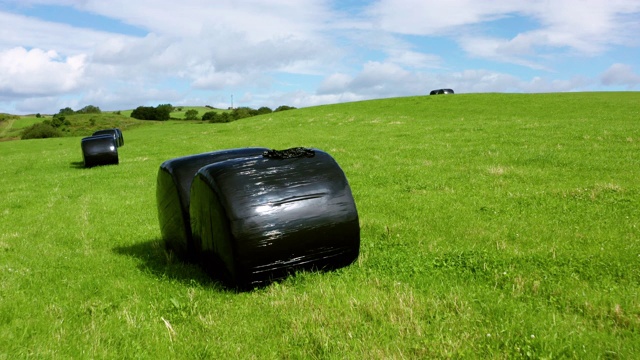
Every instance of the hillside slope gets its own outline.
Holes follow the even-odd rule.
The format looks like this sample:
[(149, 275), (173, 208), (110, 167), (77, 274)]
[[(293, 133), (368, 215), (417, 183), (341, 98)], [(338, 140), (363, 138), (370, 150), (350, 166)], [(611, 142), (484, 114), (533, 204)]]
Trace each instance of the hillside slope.
[[(257, 358), (634, 358), (640, 351), (640, 155), (640, 92), (619, 93), (489, 94), (408, 97), (303, 108), (219, 124), (172, 121), (125, 130), (119, 165), (83, 169), (79, 137), (1, 142), (0, 193), (0, 358), (218, 358), (222, 357)], [(330, 273), (305, 273), (254, 291), (238, 293), (225, 289), (193, 265), (181, 263), (163, 250), (157, 217), (156, 182), (159, 165), (167, 159), (204, 152), (255, 146), (279, 149), (302, 146), (318, 148), (331, 154), (346, 174), (357, 206), (361, 233), (361, 255), (353, 265)]]

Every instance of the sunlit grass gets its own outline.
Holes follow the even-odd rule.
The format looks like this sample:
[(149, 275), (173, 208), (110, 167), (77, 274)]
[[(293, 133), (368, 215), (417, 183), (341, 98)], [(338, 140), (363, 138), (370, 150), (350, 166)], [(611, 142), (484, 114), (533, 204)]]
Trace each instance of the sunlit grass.
[[(221, 124), (170, 122), (124, 130), (125, 146), (119, 149), (120, 165), (83, 169), (79, 137), (0, 143), (2, 185), (0, 195), (0, 358), (252, 358), (431, 358), (454, 357), (487, 358), (633, 358), (640, 350), (640, 242), (640, 93), (579, 93), (575, 94), (514, 95), (491, 94), (401, 98), (300, 109)], [(328, 274), (305, 273), (259, 290), (238, 294), (224, 289), (195, 267), (177, 262), (160, 245), (155, 200), (155, 179), (160, 163), (170, 158), (207, 151), (253, 146), (281, 149), (296, 146), (316, 147), (331, 153), (348, 177), (360, 216), (362, 245), (359, 260), (351, 266)]]

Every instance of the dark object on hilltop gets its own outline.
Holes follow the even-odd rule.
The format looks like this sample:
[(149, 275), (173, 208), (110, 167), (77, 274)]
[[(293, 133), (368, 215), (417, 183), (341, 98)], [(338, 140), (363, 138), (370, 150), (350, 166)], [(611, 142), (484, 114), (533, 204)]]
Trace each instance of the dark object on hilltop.
[(91, 167), (96, 166), (117, 164), (119, 163), (116, 139), (111, 135), (108, 134), (104, 135), (99, 135), (83, 138), (81, 141), (81, 146), (83, 154), (83, 158), (85, 167)]
[(93, 133), (93, 136), (100, 135), (109, 135), (113, 136), (116, 141), (116, 146), (120, 147), (124, 145), (124, 141), (122, 133), (120, 129), (116, 128), (112, 129), (99, 130)]
[(157, 177), (157, 185), (156, 194), (161, 234), (167, 249), (172, 251), (180, 258), (186, 261), (195, 260), (191, 235), (189, 210), (190, 200), (190, 191), (192, 180), (199, 169), (206, 165), (231, 159), (261, 155), (267, 148), (246, 148), (240, 149), (224, 150), (188, 156), (168, 160), (161, 164)]
[(454, 94), (454, 91), (451, 89), (439, 89), (435, 90), (432, 90), (430, 93), (430, 95), (447, 94)]
[(273, 157), (261, 155), (220, 161), (203, 167), (197, 173), (191, 185), (190, 217), (194, 248), (201, 264), (211, 275), (218, 278), (231, 287), (243, 290), (266, 284), (300, 270), (332, 270), (351, 264), (359, 256), (360, 238), (359, 218), (351, 191), (344, 173), (332, 157), (324, 151), (305, 149), (278, 153), (295, 152), (303, 155), (294, 157), (280, 156)]

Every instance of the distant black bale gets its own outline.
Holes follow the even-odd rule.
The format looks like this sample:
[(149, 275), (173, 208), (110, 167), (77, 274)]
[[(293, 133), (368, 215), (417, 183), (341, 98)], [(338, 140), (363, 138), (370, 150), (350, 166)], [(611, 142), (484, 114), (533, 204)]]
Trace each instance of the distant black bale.
[(83, 154), (83, 158), (85, 167), (90, 167), (104, 165), (118, 164), (119, 162), (117, 146), (115, 138), (111, 135), (95, 135), (97, 136), (86, 137), (81, 140), (81, 146)]
[(353, 197), (345, 175), (334, 159), (328, 154), (319, 150), (299, 152), (300, 156), (291, 158), (265, 155), (219, 162), (204, 167), (198, 171), (192, 184), (190, 210), (193, 239), (196, 250), (201, 253), (201, 263), (207, 271), (231, 287), (246, 289), (266, 284), (299, 270), (332, 270), (351, 264), (359, 256), (360, 234), (358, 215)]
[(191, 183), (198, 170), (203, 166), (226, 160), (259, 155), (268, 149), (262, 148), (245, 148), (239, 149), (224, 150), (188, 156), (168, 160), (162, 163), (158, 172), (156, 194), (160, 227), (161, 232), (166, 248), (173, 251), (182, 260), (191, 261), (195, 259), (191, 237), (190, 219), (189, 212)]
[(124, 145), (124, 142), (123, 135), (120, 129), (116, 128), (112, 129), (109, 129), (99, 130), (93, 133), (94, 136), (99, 135), (112, 135), (116, 141), (116, 146), (120, 147)]
[(451, 89), (435, 89), (437, 90), (432, 90), (429, 95), (449, 94), (454, 94), (454, 91)]

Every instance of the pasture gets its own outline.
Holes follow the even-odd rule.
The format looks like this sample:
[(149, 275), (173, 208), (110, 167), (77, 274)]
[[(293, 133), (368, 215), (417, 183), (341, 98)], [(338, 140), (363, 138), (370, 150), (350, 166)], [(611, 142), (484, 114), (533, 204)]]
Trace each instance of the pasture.
[[(489, 94), (408, 97), (304, 108), (218, 124), (171, 121), (123, 129), (125, 146), (119, 149), (120, 165), (84, 169), (79, 137), (0, 142), (0, 359), (32, 358), (119, 358), (188, 359), (227, 358), (291, 359), (520, 358), (634, 358), (640, 349), (640, 92), (617, 93)], [(322, 149), (334, 157), (348, 178), (358, 210), (361, 230), (360, 257), (351, 266), (329, 273), (304, 273), (253, 291), (236, 293), (211, 280), (199, 268), (179, 262), (163, 249), (158, 225), (155, 192), (157, 169), (167, 159), (209, 151), (254, 146), (282, 149), (300, 146)]]

